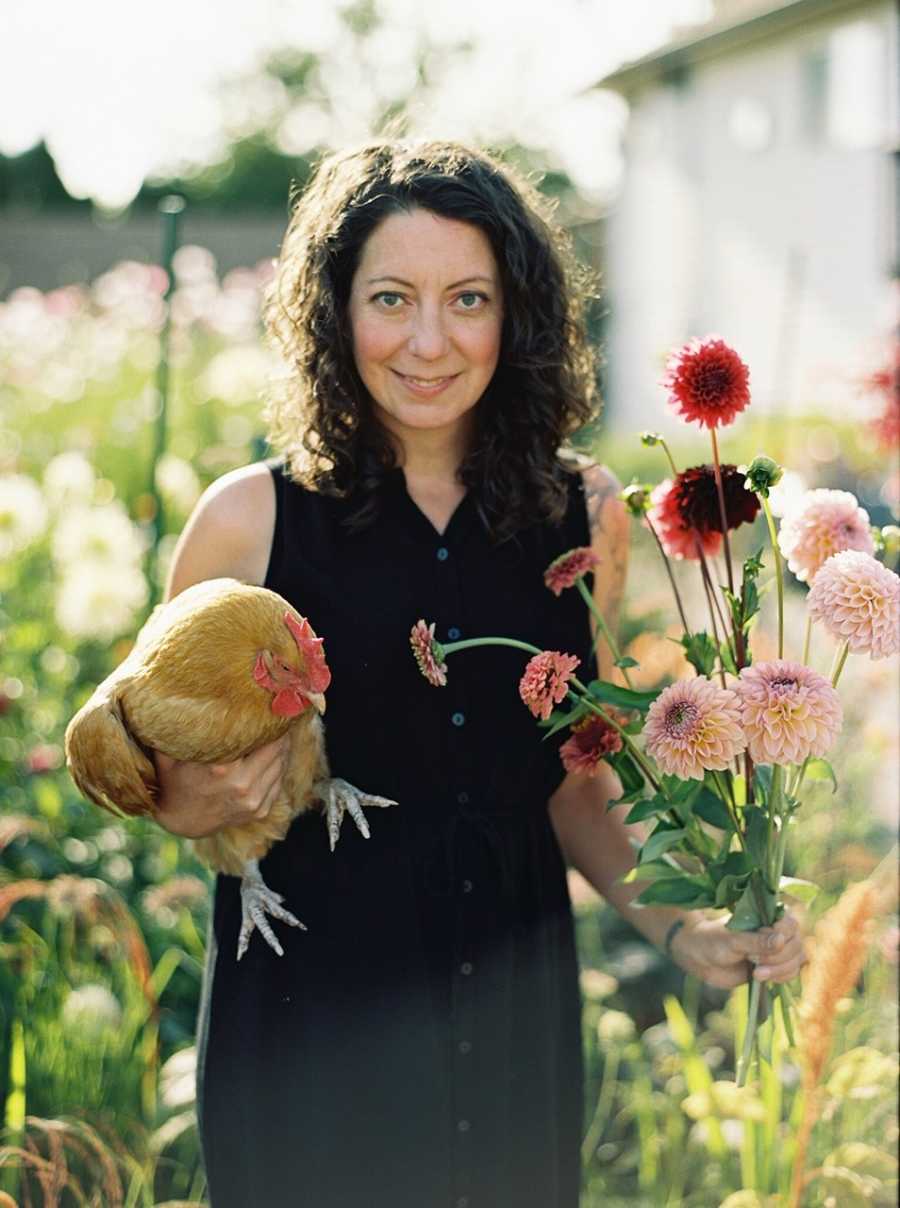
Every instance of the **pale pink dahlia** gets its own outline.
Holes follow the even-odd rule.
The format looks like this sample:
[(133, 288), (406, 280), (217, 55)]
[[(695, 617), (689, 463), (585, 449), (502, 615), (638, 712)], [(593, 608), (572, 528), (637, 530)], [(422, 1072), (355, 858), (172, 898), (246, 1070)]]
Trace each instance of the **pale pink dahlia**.
[(827, 679), (802, 664), (780, 659), (744, 667), (734, 685), (741, 701), (741, 716), (749, 752), (754, 761), (765, 764), (798, 764), (808, 757), (824, 755), (834, 743), (842, 725), (842, 708), (837, 692)]
[(850, 651), (869, 653), (874, 660), (886, 657), (900, 650), (900, 577), (869, 554), (853, 550), (846, 550), (832, 556), (822, 565), (811, 587), (807, 601), (811, 618), (822, 622), (830, 633), (840, 640), (848, 642)]
[(662, 383), (668, 392), (668, 403), (673, 412), (686, 420), (695, 422), (710, 429), (729, 425), (750, 402), (749, 369), (735, 351), (716, 335), (710, 335), (702, 339), (694, 339), (673, 353), (667, 361), (665, 376)]
[(583, 575), (592, 570), (599, 564), (600, 559), (591, 547), (577, 547), (566, 552), (555, 559), (548, 567), (544, 575), (544, 583), (557, 597), (562, 591), (574, 585)]
[(520, 697), (535, 716), (546, 720), (550, 716), (554, 704), (559, 703), (565, 698), (568, 691), (567, 685), (580, 661), (576, 656), (550, 651), (545, 651), (530, 658), (519, 684)]
[(414, 656), (421, 672), (429, 682), (435, 686), (447, 686), (446, 665), (443, 661), (443, 651), (434, 638), (435, 623), (428, 624), (421, 618), (413, 627), (410, 634), (410, 641)]
[(850, 549), (872, 554), (874, 549), (868, 513), (859, 505), (855, 496), (847, 491), (821, 488), (805, 492), (783, 516), (779, 532), (778, 543), (791, 571), (800, 581), (811, 582), (823, 563), (835, 553)]
[[(571, 736), (560, 748), (560, 758), (566, 772), (586, 774), (590, 778), (598, 773), (601, 764), (608, 755), (618, 752), (623, 746), (623, 740), (619, 732), (608, 722), (596, 714), (590, 714), (585, 718), (571, 727)], [(620, 725), (625, 723), (618, 718)]]
[(649, 708), (643, 731), (647, 749), (663, 772), (685, 779), (703, 780), (704, 770), (721, 770), (727, 768), (733, 757), (745, 749), (745, 740), (741, 725), (740, 700), (735, 692), (717, 685), (707, 678), (699, 677), (681, 680), (664, 689)]

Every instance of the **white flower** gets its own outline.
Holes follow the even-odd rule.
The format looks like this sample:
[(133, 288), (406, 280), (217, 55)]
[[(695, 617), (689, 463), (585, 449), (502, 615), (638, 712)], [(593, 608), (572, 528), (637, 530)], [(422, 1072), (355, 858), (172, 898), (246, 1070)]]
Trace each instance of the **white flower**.
[(195, 1089), (196, 1069), (196, 1049), (192, 1046), (176, 1051), (163, 1065), (160, 1070), (160, 1097), (164, 1105), (170, 1109), (183, 1108), (194, 1103), (196, 1095)]
[(68, 504), (76, 502), (89, 503), (93, 496), (96, 478), (93, 466), (83, 452), (69, 451), (57, 455), (48, 462), (43, 475), (43, 484), (46, 497), (52, 507), (58, 507), (64, 503)]
[(47, 525), (47, 508), (40, 487), (31, 477), (21, 474), (0, 475), (0, 558), (4, 558), (26, 547), (42, 535)]
[(224, 401), (227, 405), (236, 406), (257, 401), (268, 382), (274, 364), (272, 355), (265, 349), (256, 345), (246, 345), (226, 349), (216, 355), (210, 362), (201, 378), (200, 389), (203, 394)]
[(601, 1047), (619, 1043), (626, 1043), (634, 1038), (636, 1031), (634, 1023), (630, 1016), (624, 1012), (616, 1010), (605, 1010), (597, 1023), (597, 1032)]
[(201, 492), (201, 485), (197, 475), (190, 464), (185, 460), (168, 452), (158, 461), (155, 472), (157, 486), (162, 494), (168, 498), (180, 512), (189, 514)]
[(69, 564), (58, 582), (55, 611), (57, 621), (63, 630), (75, 637), (109, 640), (134, 627), (137, 611), (146, 605), (148, 594), (146, 580), (138, 567), (120, 563), (95, 561)]
[(136, 567), (144, 556), (146, 545), (144, 538), (120, 501), (114, 500), (110, 503), (94, 507), (79, 505), (67, 510), (58, 520), (53, 537), (53, 557), (58, 567), (65, 572), (73, 565), (94, 564), (98, 563), (127, 568)]
[(70, 992), (63, 1006), (62, 1021), (66, 1029), (88, 1040), (97, 1040), (107, 1033), (115, 1034), (122, 1024), (122, 1009), (117, 999), (106, 986), (96, 983), (90, 983)]
[(781, 517), (796, 507), (800, 499), (807, 492), (807, 484), (801, 475), (794, 471), (785, 469), (779, 482), (769, 489), (769, 503), (773, 516)]

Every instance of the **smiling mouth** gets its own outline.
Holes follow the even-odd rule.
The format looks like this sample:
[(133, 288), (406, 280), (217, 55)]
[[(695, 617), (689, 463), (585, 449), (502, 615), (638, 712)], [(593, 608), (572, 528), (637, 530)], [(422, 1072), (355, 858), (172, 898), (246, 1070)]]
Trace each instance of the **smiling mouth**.
[(403, 380), (417, 386), (424, 388), (433, 388), (446, 383), (456, 378), (459, 374), (446, 375), (430, 378), (425, 378), (404, 374), (399, 371), (394, 370), (395, 374)]

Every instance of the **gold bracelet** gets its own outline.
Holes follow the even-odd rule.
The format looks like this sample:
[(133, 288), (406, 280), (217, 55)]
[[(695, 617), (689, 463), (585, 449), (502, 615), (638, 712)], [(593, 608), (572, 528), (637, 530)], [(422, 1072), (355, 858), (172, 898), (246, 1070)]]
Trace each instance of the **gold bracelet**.
[(664, 950), (667, 956), (672, 959), (671, 945), (674, 937), (680, 927), (685, 924), (685, 918), (680, 918), (675, 920), (668, 930), (664, 943)]

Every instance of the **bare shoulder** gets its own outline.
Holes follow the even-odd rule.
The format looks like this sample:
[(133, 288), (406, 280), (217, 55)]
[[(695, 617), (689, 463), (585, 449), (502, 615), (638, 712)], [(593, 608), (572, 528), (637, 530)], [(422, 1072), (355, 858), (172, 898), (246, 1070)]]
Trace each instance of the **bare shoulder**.
[(261, 586), (267, 570), (275, 524), (275, 494), (271, 471), (265, 463), (259, 462), (228, 472), (210, 484), (198, 501), (176, 545), (168, 576), (166, 599), (170, 599), (196, 582), (217, 577), (231, 577)]

